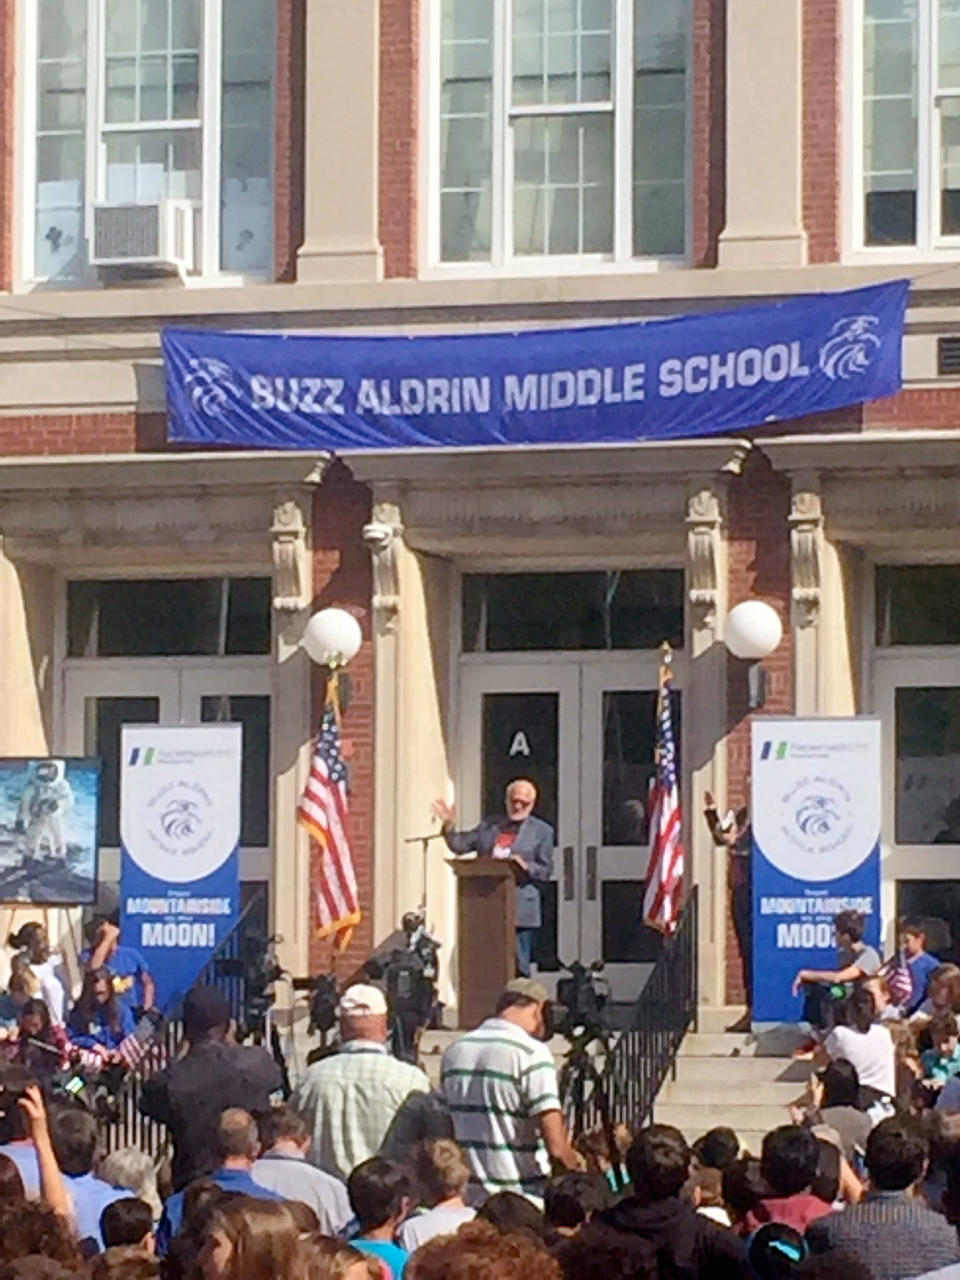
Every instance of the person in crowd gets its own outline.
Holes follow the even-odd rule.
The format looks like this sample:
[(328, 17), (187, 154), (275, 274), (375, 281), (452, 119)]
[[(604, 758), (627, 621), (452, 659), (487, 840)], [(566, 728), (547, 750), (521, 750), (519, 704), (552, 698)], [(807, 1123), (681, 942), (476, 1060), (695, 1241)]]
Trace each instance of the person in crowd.
[(106, 1058), (111, 1057), (124, 1039), (134, 1031), (136, 1023), (131, 1008), (117, 997), (110, 972), (107, 968), (89, 969), (84, 972), (81, 992), (67, 1019), (67, 1027), (72, 1043), (81, 1048), (95, 1050)]
[(748, 1258), (755, 1280), (787, 1280), (803, 1274), (803, 1265), (810, 1253), (803, 1235), (795, 1229), (782, 1223), (768, 1223), (755, 1230), (748, 1243)]
[(894, 1046), (888, 1027), (874, 1021), (875, 1010), (872, 995), (861, 988), (855, 988), (844, 1002), (843, 1013), (845, 1024), (834, 1026), (823, 1041), (823, 1050), (830, 1059), (844, 1059), (852, 1064), (856, 1071), (860, 1084), (860, 1106), (868, 1110), (872, 1107), (893, 1108), (897, 1088)]
[(47, 1003), (39, 998), (29, 998), (20, 1009), (16, 1031), (3, 1042), (2, 1049), (8, 1061), (20, 1064), (40, 1081), (46, 1082), (66, 1065), (70, 1054), (70, 1042), (63, 1024), (53, 1024)]
[(16, 1163), (8, 1156), (0, 1154), (0, 1201), (21, 1200), (26, 1198), (23, 1181)]
[(632, 1194), (617, 1205), (596, 1215), (595, 1222), (648, 1241), (653, 1248), (661, 1275), (692, 1280), (744, 1280), (750, 1275), (743, 1241), (696, 1212), (694, 1206), (681, 1195), (690, 1173), (691, 1151), (681, 1133), (672, 1126), (653, 1124), (637, 1135), (627, 1155), (627, 1165), (632, 1184)]
[(105, 1250), (94, 1258), (90, 1268), (90, 1280), (156, 1280), (160, 1273), (160, 1262), (151, 1252), (137, 1247), (123, 1246), (116, 1246)]
[(699, 1213), (723, 1227), (732, 1227), (732, 1221), (724, 1202), (723, 1189), (723, 1175), (720, 1169), (708, 1166), (701, 1165), (694, 1161), (691, 1167), (691, 1172), (684, 1193)]
[(486, 1222), (504, 1234), (512, 1235), (517, 1234), (529, 1236), (542, 1243), (546, 1242), (550, 1234), (543, 1211), (530, 1199), (513, 1191), (502, 1191), (487, 1197), (476, 1211), (477, 1220)]
[(173, 1144), (173, 1188), (180, 1190), (189, 1182), (214, 1171), (220, 1163), (218, 1128), (223, 1109), (240, 1106), (256, 1112), (269, 1110), (273, 1094), (279, 1095), (283, 1083), (281, 1071), (271, 1054), (259, 1046), (238, 1046), (227, 1042), (230, 1020), (229, 1006), (223, 993), (214, 987), (200, 986), (192, 988), (184, 999), (182, 1016), (187, 1052), (144, 1081), (140, 1108), (146, 1116), (168, 1126)]
[(928, 1090), (938, 1092), (948, 1080), (960, 1073), (960, 1032), (956, 1016), (951, 1012), (940, 1012), (932, 1017), (927, 1028), (932, 1047), (919, 1054), (923, 1085)]
[(925, 923), (919, 917), (909, 916), (901, 919), (899, 923), (899, 941), (911, 980), (911, 993), (905, 1005), (905, 1011), (908, 1016), (913, 1015), (927, 997), (930, 978), (939, 965), (939, 958), (927, 951), (927, 937)]
[[(406, 1280), (561, 1280), (562, 1276), (558, 1262), (541, 1246), (528, 1237), (502, 1234), (486, 1222), (477, 1221), (463, 1225), (455, 1235), (435, 1238), (424, 1245), (412, 1257), (406, 1271)], [(638, 1280), (653, 1280), (653, 1276), (643, 1275)], [(587, 1280), (571, 1270), (570, 1276), (578, 1275), (578, 1280)], [(608, 1270), (607, 1276), (616, 1275)]]
[(812, 1193), (811, 1187), (817, 1175), (819, 1156), (817, 1140), (808, 1128), (796, 1125), (784, 1125), (767, 1133), (763, 1139), (759, 1171), (766, 1188), (765, 1193), (745, 1217), (744, 1228), (748, 1234), (766, 1223), (781, 1223), (803, 1233), (812, 1222), (831, 1212), (831, 1205)]
[[(282, 1200), (283, 1196), (257, 1182), (253, 1175), (253, 1170), (260, 1148), (256, 1123), (251, 1115), (241, 1108), (231, 1107), (224, 1110), (219, 1117), (217, 1131), (217, 1147), (219, 1155), (219, 1166), (207, 1179), (225, 1192), (241, 1195), (251, 1199)], [(168, 1250), (170, 1241), (181, 1229), (184, 1213), (184, 1191), (178, 1191), (168, 1198), (164, 1205), (157, 1233), (157, 1251), (163, 1256)]]
[(602, 1226), (594, 1221), (582, 1231), (562, 1239), (550, 1249), (552, 1254), (559, 1264), (564, 1280), (659, 1280), (660, 1273), (653, 1247), (645, 1240)]
[(153, 1160), (147, 1153), (134, 1146), (126, 1146), (115, 1150), (101, 1160), (98, 1171), (101, 1178), (113, 1186), (124, 1189), (149, 1205), (154, 1223), (159, 1220), (162, 1206), (158, 1190), (157, 1175)]
[(412, 1152), (411, 1169), (417, 1193), (425, 1210), (407, 1219), (401, 1228), (398, 1237), (400, 1245), (409, 1252), (413, 1252), (422, 1244), (438, 1235), (450, 1234), (475, 1216), (475, 1211), (466, 1205), (463, 1196), (471, 1172), (463, 1153), (453, 1140), (439, 1139), (423, 1143)]
[(46, 1203), (20, 1202), (0, 1202), (0, 1266), (31, 1256), (38, 1255), (80, 1274), (84, 1256), (75, 1233), (64, 1219)]
[(306, 1255), (301, 1246), (297, 1224), (288, 1207), (281, 1202), (237, 1195), (221, 1201), (211, 1215), (197, 1261), (204, 1280), (307, 1280)]
[(611, 1198), (606, 1181), (601, 1175), (582, 1172), (569, 1172), (551, 1179), (546, 1186), (544, 1202), (544, 1216), (548, 1229), (560, 1238), (570, 1238), (580, 1233), (595, 1216), (609, 1205)]
[(4, 1064), (0, 1070), (0, 1152), (15, 1163), (21, 1176), (27, 1199), (38, 1199), (40, 1192), (40, 1179), (36, 1148), (30, 1135), (28, 1120), (19, 1104), (29, 1088), (37, 1083), (33, 1074), (20, 1064)]
[(403, 1167), (380, 1157), (374, 1157), (358, 1165), (349, 1176), (347, 1187), (351, 1206), (360, 1231), (350, 1242), (360, 1251), (374, 1256), (387, 1266), (390, 1280), (403, 1280), (408, 1254), (407, 1250), (397, 1244), (395, 1238), (400, 1227), (409, 1214), (413, 1203), (413, 1187), (408, 1173)]
[(123, 1246), (135, 1247), (151, 1254), (155, 1252), (154, 1220), (150, 1205), (136, 1197), (122, 1197), (107, 1205), (101, 1214), (100, 1231), (106, 1249)]
[(28, 973), (30, 982), (35, 988), (30, 994), (38, 994), (47, 1006), (50, 1018), (54, 1025), (61, 1025), (64, 1020), (66, 1000), (66, 990), (60, 974), (60, 957), (52, 953), (45, 926), (37, 920), (23, 924), (16, 933), (9, 936), (7, 945), (17, 951), (20, 962), (20, 972), (26, 983)]
[(49, 1119), (51, 1141), (58, 1165), (63, 1174), (72, 1205), (77, 1234), (85, 1249), (96, 1252), (104, 1247), (99, 1225), (105, 1205), (123, 1197), (123, 1192), (100, 1179), (93, 1172), (100, 1149), (97, 1121), (88, 1111), (76, 1105), (59, 1105), (52, 1110)]
[(960, 967), (951, 963), (941, 963), (929, 973), (926, 997), (913, 1014), (910, 1020), (912, 1025), (920, 1030), (926, 1027), (932, 1017), (939, 1012), (952, 1012), (960, 1015)]
[(760, 1172), (760, 1161), (749, 1155), (742, 1157), (722, 1172), (722, 1183), (723, 1201), (728, 1213), (732, 1227), (740, 1234), (744, 1234), (744, 1224), (747, 1216), (763, 1197), (767, 1189)]
[(453, 1121), (455, 1137), (467, 1153), (471, 1165), (473, 1188), (490, 1193), (511, 1189), (542, 1204), (543, 1189), (551, 1171), (550, 1160), (569, 1170), (580, 1170), (584, 1163), (571, 1144), (561, 1110), (555, 1064), (548, 1046), (543, 1043), (549, 994), (542, 985), (526, 977), (512, 980), (498, 999), (494, 1016), (450, 1045), (442, 1057), (440, 1085)]
[[(303, 1244), (305, 1253), (308, 1280), (382, 1280), (382, 1273), (379, 1262), (371, 1255), (366, 1255), (357, 1249), (337, 1238), (318, 1235), (308, 1238)], [(371, 1267), (376, 1267), (376, 1277), (371, 1276)]]
[(727, 875), (729, 908), (739, 955), (747, 1007), (743, 1015), (727, 1027), (727, 1032), (750, 1032), (752, 1024), (753, 969), (752, 837), (748, 810), (743, 807), (721, 819), (711, 792), (706, 792), (704, 799), (704, 816), (715, 847), (727, 849)]
[(804, 1123), (811, 1126), (827, 1126), (839, 1135), (844, 1158), (852, 1165), (864, 1154), (867, 1138), (872, 1127), (871, 1120), (860, 1107), (860, 1082), (856, 1067), (845, 1058), (835, 1058), (811, 1077), (806, 1096), (790, 1110), (795, 1124)]
[(603, 1174), (611, 1191), (618, 1195), (627, 1188), (629, 1181), (625, 1165), (626, 1154), (632, 1144), (634, 1135), (630, 1128), (624, 1123), (612, 1125), (612, 1146), (605, 1125), (597, 1126), (581, 1134), (574, 1143), (574, 1148), (584, 1161), (586, 1172)]
[(455, 831), (455, 809), (440, 798), (434, 802), (433, 812), (441, 822), (442, 832), (449, 849), (457, 855), (472, 852), (509, 862), (517, 880), (516, 903), (516, 973), (523, 978), (530, 975), (535, 939), (542, 923), (541, 886), (550, 881), (553, 867), (554, 831), (548, 823), (533, 815), (538, 796), (536, 787), (530, 780), (520, 778), (512, 781), (505, 791), (505, 814), (486, 817), (478, 826), (466, 831)]
[(948, 1171), (960, 1151), (960, 1114), (931, 1110), (922, 1114), (922, 1121), (929, 1151), (927, 1170), (919, 1188), (921, 1195), (929, 1207), (939, 1212), (945, 1212), (945, 1194), (947, 1189)]
[(165, 1280), (197, 1280), (200, 1275), (199, 1256), (207, 1237), (208, 1230), (214, 1214), (220, 1205), (237, 1198), (210, 1181), (201, 1179), (192, 1183), (184, 1190), (183, 1203), (183, 1218), (180, 1233), (169, 1242), (163, 1262)]
[(352, 1216), (345, 1183), (309, 1163), (310, 1135), (302, 1118), (288, 1105), (257, 1114), (257, 1123), (261, 1153), (252, 1168), (251, 1175), (256, 1183), (273, 1191), (288, 1201), (299, 1201), (309, 1206), (317, 1216), (319, 1230), (326, 1235), (334, 1236), (342, 1234)]
[(893, 1117), (880, 1122), (872, 1131), (867, 1142), (866, 1161), (871, 1187), (861, 1202), (819, 1219), (809, 1227), (808, 1239), (814, 1253), (840, 1247), (868, 1264), (878, 1280), (906, 1280), (932, 1268), (960, 1262), (960, 1247), (956, 1232), (941, 1215), (932, 1211), (914, 1191), (925, 1172), (929, 1147), (918, 1120)]
[(93, 922), (89, 947), (81, 953), (80, 960), (85, 971), (108, 970), (118, 1001), (133, 1014), (154, 1008), (156, 994), (155, 983), (140, 952), (121, 943), (118, 916), (114, 914)]
[(801, 969), (795, 976), (792, 989), (794, 994), (805, 988), (804, 1019), (810, 1024), (814, 1038), (798, 1050), (796, 1056), (812, 1056), (824, 1034), (835, 1024), (837, 1002), (850, 993), (852, 985), (878, 973), (882, 966), (881, 958), (875, 948), (865, 943), (866, 915), (854, 910), (844, 910), (835, 917), (835, 929), (838, 949), (836, 970)]
[(387, 1046), (388, 1035), (387, 1002), (380, 988), (358, 983), (344, 991), (339, 1004), (340, 1038), (339, 1051), (308, 1066), (292, 1101), (293, 1108), (304, 1118), (311, 1136), (310, 1160), (319, 1168), (345, 1182), (354, 1168), (378, 1153), (398, 1113), (414, 1097), (431, 1093), (430, 1081), (421, 1069), (392, 1057)]
[(692, 1147), (693, 1162), (704, 1168), (712, 1168), (722, 1172), (736, 1162), (742, 1155), (740, 1141), (733, 1129), (721, 1126), (713, 1128), (695, 1141)]

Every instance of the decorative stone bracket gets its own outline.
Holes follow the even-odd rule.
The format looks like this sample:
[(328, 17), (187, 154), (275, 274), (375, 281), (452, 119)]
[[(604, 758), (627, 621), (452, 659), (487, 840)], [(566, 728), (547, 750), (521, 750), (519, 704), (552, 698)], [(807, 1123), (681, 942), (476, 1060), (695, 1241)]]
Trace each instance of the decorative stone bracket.
[(715, 626), (719, 584), (718, 580), (721, 513), (718, 494), (709, 488), (704, 488), (693, 494), (688, 500), (686, 517), (688, 573), (688, 598), (692, 611), (693, 628), (709, 628)]
[(311, 577), (306, 535), (307, 527), (302, 508), (295, 499), (289, 498), (277, 501), (274, 507), (271, 529), (273, 572), (273, 608), (280, 613), (296, 613), (309, 603)]
[(403, 534), (403, 527), (399, 522), (374, 519), (363, 527), (362, 536), (372, 557), (373, 579), (373, 593), (372, 604), (375, 623), (381, 631), (390, 634), (396, 630), (400, 605), (398, 547)]
[(821, 495), (818, 489), (811, 486), (809, 478), (794, 483), (790, 513), (792, 598), (797, 626), (803, 628), (812, 626), (819, 617), (821, 598), (821, 542), (823, 534), (823, 515)]

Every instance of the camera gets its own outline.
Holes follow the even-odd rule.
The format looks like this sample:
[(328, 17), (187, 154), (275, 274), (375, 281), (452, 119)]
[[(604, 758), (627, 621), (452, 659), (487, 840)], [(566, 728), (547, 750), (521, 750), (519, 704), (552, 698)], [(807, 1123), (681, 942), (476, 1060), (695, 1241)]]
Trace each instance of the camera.
[(310, 1018), (308, 1028), (310, 1034), (319, 1033), (324, 1039), (336, 1025), (339, 994), (336, 977), (331, 973), (310, 977), (292, 979), (293, 990), (310, 992), (309, 1008)]
[(249, 934), (243, 938), (240, 957), (218, 958), (214, 963), (214, 974), (220, 978), (233, 978), (242, 981), (242, 1009), (238, 1020), (237, 1037), (241, 1042), (251, 1036), (258, 1042), (262, 1042), (266, 1035), (267, 1017), (275, 999), (272, 987), (285, 973), (276, 959), (274, 949), (278, 937)]
[(568, 976), (558, 979), (556, 986), (556, 998), (551, 1007), (552, 1029), (570, 1040), (581, 1038), (593, 1039), (604, 1036), (610, 1031), (607, 1019), (607, 1009), (610, 999), (609, 983), (600, 976), (604, 967), (602, 961), (595, 962), (588, 967), (577, 961), (569, 965), (560, 964)]

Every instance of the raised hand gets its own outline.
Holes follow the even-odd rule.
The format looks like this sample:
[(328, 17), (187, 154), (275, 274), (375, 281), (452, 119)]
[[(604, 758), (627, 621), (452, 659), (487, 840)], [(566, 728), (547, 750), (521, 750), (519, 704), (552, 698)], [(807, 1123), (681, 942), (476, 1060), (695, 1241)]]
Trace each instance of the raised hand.
[(441, 798), (437, 798), (433, 803), (431, 807), (432, 813), (444, 826), (453, 824), (456, 814), (455, 807), (449, 804)]

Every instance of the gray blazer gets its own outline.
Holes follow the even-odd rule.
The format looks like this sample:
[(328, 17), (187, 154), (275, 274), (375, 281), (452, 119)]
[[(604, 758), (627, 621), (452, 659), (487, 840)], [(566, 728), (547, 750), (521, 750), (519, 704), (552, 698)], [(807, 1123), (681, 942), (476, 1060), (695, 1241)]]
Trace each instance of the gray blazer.
[[(518, 881), (516, 900), (516, 928), (539, 928), (542, 923), (541, 898), (539, 884), (548, 882), (552, 877), (554, 844), (554, 830), (548, 823), (531, 815), (520, 824), (512, 850), (527, 863), (529, 870), (528, 878)], [(510, 821), (505, 815), (484, 818), (477, 827), (467, 831), (444, 831), (447, 846), (456, 854), (475, 852), (481, 856), (491, 856), (499, 833)]]

